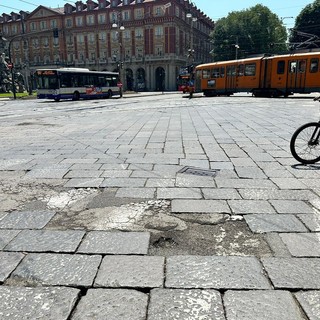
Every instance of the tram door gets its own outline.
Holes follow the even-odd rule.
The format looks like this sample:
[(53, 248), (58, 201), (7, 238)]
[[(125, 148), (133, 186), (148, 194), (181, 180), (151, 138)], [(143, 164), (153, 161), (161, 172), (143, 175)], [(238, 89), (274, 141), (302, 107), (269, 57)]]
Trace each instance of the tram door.
[(225, 88), (227, 92), (236, 92), (237, 81), (236, 72), (236, 65), (229, 65), (231, 66), (227, 66), (226, 73), (226, 84)]
[(303, 92), (305, 87), (306, 75), (306, 70), (307, 60), (305, 59), (300, 59), (296, 60), (293, 60), (289, 61), (288, 69), (288, 73), (287, 86), (288, 91), (297, 92)]

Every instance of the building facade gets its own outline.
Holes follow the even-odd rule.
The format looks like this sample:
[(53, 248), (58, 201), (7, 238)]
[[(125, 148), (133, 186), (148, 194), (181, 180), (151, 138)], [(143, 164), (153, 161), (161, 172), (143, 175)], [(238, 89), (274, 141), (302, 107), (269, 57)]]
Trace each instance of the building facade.
[(93, 70), (119, 71), (125, 90), (142, 91), (146, 90), (155, 91), (176, 90), (176, 80), (180, 68), (187, 65), (208, 62), (212, 60), (210, 53), (212, 47), (209, 36), (214, 27), (214, 22), (188, 0), (88, 0), (85, 2), (79, 1), (72, 4), (66, 3), (63, 8), (55, 9), (39, 6), (32, 13), (20, 11), (19, 13), (3, 14), (0, 18), (0, 28), (2, 35), (9, 42), (8, 49), (10, 61), (27, 78), (38, 68), (75, 67), (81, 67)]

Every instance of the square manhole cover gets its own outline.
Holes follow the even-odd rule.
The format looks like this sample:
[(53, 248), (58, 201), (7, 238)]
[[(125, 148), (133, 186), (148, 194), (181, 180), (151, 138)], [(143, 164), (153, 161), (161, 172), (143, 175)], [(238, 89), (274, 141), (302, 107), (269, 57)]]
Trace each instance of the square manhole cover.
[(219, 170), (209, 169), (205, 169), (193, 167), (187, 166), (185, 167), (183, 167), (180, 171), (179, 169), (178, 173), (183, 173), (195, 175), (200, 176), (208, 176), (215, 177), (217, 174)]

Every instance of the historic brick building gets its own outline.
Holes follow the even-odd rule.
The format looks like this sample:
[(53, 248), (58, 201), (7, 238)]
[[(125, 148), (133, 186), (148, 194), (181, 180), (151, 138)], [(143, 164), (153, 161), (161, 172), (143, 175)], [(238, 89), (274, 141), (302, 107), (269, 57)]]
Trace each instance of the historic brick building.
[(180, 68), (192, 63), (196, 64), (211, 61), (210, 51), (211, 47), (209, 36), (214, 27), (214, 22), (196, 7), (194, 3), (188, 0), (88, 0), (85, 2), (79, 1), (72, 4), (66, 3), (63, 8), (54, 9), (42, 6), (37, 7), (32, 13), (22, 11), (18, 13), (4, 14), (0, 17), (0, 28), (3, 37), (9, 41), (9, 53), (14, 66), (21, 69), (23, 74), (28, 77), (36, 68), (47, 67), (82, 67), (94, 70), (105, 70), (114, 71), (120, 69), (125, 90), (176, 90), (176, 79)]

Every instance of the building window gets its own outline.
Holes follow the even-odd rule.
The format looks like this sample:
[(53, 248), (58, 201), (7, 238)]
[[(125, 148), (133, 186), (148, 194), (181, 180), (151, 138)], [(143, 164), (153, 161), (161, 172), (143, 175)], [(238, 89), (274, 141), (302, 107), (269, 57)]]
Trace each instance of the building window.
[(130, 12), (128, 11), (124, 11), (122, 14), (122, 19), (126, 21), (130, 20)]
[(112, 31), (111, 36), (112, 40), (114, 41), (118, 41), (119, 37), (118, 32), (116, 31)]
[(31, 22), (30, 25), (30, 30), (33, 31), (37, 30), (36, 25), (36, 23), (35, 22)]
[(94, 16), (93, 15), (89, 15), (88, 17), (87, 15), (86, 22), (87, 20), (87, 25), (93, 25), (94, 23)]
[(80, 61), (84, 61), (85, 59), (85, 57), (84, 52), (80, 51), (82, 52), (79, 52), (78, 56)]
[(118, 3), (118, 0), (112, 0), (111, 6), (113, 7), (117, 7)]
[(126, 40), (130, 40), (131, 36), (131, 31), (130, 30), (127, 30), (123, 31), (123, 38)]
[(9, 33), (8, 29), (9, 31), (8, 26), (3, 26), (3, 34), (7, 34)]
[(102, 41), (106, 41), (106, 32), (100, 32), (99, 35), (99, 40)]
[(175, 14), (178, 18), (180, 15), (180, 11), (178, 6), (177, 5), (175, 12)]
[(91, 61), (95, 61), (96, 60), (96, 56), (95, 52), (90, 52), (90, 59)]
[(44, 47), (48, 47), (49, 45), (49, 40), (46, 36), (44, 39), (43, 37), (43, 45)]
[(159, 37), (163, 36), (163, 26), (155, 26), (155, 34), (158, 38)]
[(67, 35), (66, 37), (66, 41), (67, 45), (73, 45), (73, 36), (71, 35)]
[(69, 53), (67, 58), (68, 62), (73, 62), (74, 58), (74, 57), (73, 53)]
[(83, 17), (76, 17), (76, 26), (82, 26), (83, 24)]
[(70, 18), (66, 19), (66, 27), (72, 27), (72, 20), (73, 19)]
[(98, 17), (98, 23), (100, 24), (104, 24), (106, 21), (106, 15), (104, 14), (99, 14)]
[(89, 43), (92, 43), (90, 44), (94, 43), (95, 39), (95, 35), (93, 33), (89, 33), (91, 34), (88, 34), (88, 39)]
[(163, 46), (157, 46), (155, 47), (156, 51), (155, 49), (156, 52), (156, 55), (161, 56), (163, 55)]
[(32, 39), (32, 45), (34, 48), (38, 48), (39, 46), (39, 40), (37, 39)]
[(77, 35), (77, 43), (82, 44), (84, 43), (84, 37), (81, 33), (80, 35)]
[(41, 21), (40, 24), (40, 29), (43, 30), (47, 29), (47, 21)]
[(118, 14), (116, 12), (112, 12), (110, 15), (110, 21), (113, 23), (117, 23), (118, 21)]
[(124, 0), (123, 3), (125, 5), (129, 5), (130, 4), (130, 0)]
[(50, 23), (51, 28), (56, 28), (57, 26), (57, 22), (54, 18), (54, 20), (51, 20)]
[(135, 11), (135, 19), (140, 19), (144, 18), (144, 10), (141, 8), (137, 9)]
[(15, 34), (17, 33), (17, 25), (12, 25), (12, 33)]
[(143, 38), (143, 29), (142, 28), (138, 28), (136, 29), (135, 30), (135, 37), (139, 39)]
[(155, 16), (162, 16), (164, 13), (162, 6), (158, 6), (154, 8), (154, 12)]

